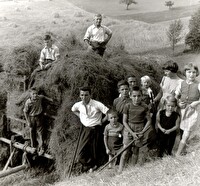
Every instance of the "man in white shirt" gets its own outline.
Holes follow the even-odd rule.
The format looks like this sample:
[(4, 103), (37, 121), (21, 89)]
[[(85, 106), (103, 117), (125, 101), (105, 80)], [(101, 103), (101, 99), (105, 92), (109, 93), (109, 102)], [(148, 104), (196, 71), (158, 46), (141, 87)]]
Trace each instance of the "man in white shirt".
[(102, 15), (100, 14), (96, 14), (94, 17), (94, 24), (89, 27), (86, 32), (84, 38), (84, 40), (88, 47), (88, 50), (91, 51), (91, 50), (96, 52), (98, 54), (102, 56), (103, 56), (104, 52), (106, 48), (106, 44), (108, 43), (112, 36), (112, 32), (108, 27), (101, 25), (102, 19)]
[(105, 105), (98, 101), (91, 99), (91, 89), (88, 87), (82, 87), (80, 90), (80, 95), (81, 101), (74, 104), (71, 109), (73, 113), (79, 117), (81, 122), (83, 126), (83, 129), (80, 138), (78, 160), (83, 166), (83, 171), (88, 171), (88, 170), (92, 171), (93, 169), (97, 168), (98, 156), (97, 148), (101, 148), (102, 147), (98, 146), (99, 142), (99, 137), (100, 133), (101, 125), (106, 121), (107, 117), (102, 118), (103, 114), (107, 113), (108, 109)]

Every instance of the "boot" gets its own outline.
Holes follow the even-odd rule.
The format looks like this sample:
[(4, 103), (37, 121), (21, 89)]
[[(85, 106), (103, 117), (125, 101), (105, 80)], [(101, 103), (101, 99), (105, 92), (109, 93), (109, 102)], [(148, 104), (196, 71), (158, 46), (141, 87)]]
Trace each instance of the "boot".
[(180, 142), (178, 148), (177, 153), (176, 151), (176, 156), (180, 156), (186, 144), (182, 142)]

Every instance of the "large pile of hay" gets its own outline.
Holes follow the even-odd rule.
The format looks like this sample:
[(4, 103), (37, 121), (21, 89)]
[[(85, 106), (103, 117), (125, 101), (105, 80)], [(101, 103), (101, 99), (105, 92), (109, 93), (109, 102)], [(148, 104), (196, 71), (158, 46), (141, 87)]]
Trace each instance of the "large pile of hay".
[[(74, 50), (65, 50), (65, 47), (61, 46), (61, 59), (48, 70), (37, 73), (34, 82), (33, 86), (39, 88), (43, 94), (54, 99), (54, 103), (50, 105), (45, 106), (45, 112), (49, 112), (49, 114), (57, 114), (56, 118), (53, 122), (51, 135), (49, 141), (49, 148), (51, 152), (55, 157), (55, 164), (58, 172), (62, 177), (66, 174), (73, 155), (80, 126), (80, 123), (78, 119), (71, 111), (72, 105), (79, 100), (79, 87), (86, 85), (92, 87), (92, 96), (93, 98), (102, 102), (110, 108), (114, 99), (118, 97), (117, 86), (116, 87), (118, 81), (125, 78), (129, 74), (134, 74), (138, 79), (144, 75), (149, 75), (153, 80), (153, 85), (156, 91), (158, 88), (158, 84), (161, 79), (162, 71), (159, 65), (161, 59), (157, 57), (148, 57), (136, 56), (129, 54), (121, 48), (118, 48), (116, 52), (115, 47), (110, 50), (113, 54), (107, 54), (103, 59), (99, 55), (88, 53), (80, 49), (81, 45), (76, 39), (77, 38), (64, 38), (64, 46), (69, 42)], [(12, 56), (12, 59), (8, 58), (4, 59), (11, 61), (3, 67), (7, 73), (18, 75), (30, 74), (34, 69), (38, 59), (39, 53), (38, 46), (33, 45), (34, 47), (24, 46), (17, 49), (16, 48), (11, 52)], [(21, 107), (12, 106), (18, 101), (23, 103), (27, 98), (27, 92), (20, 98), (18, 93), (10, 104), (10, 113), (24, 114), (18, 111), (23, 108), (23, 104)]]

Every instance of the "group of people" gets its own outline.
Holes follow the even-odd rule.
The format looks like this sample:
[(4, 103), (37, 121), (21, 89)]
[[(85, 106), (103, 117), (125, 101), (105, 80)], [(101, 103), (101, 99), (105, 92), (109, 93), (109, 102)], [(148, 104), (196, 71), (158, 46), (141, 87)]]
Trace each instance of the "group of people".
[[(99, 141), (104, 140), (105, 150), (108, 155), (110, 160), (122, 149), (131, 144), (133, 144), (120, 154), (119, 165), (118, 171), (122, 172), (126, 164), (130, 163), (133, 165), (137, 164), (140, 149), (144, 144), (148, 143), (149, 133), (148, 131), (154, 129), (156, 137), (154, 142), (158, 151), (158, 157), (162, 157), (165, 155), (172, 155), (172, 151), (177, 134), (180, 130), (180, 142), (175, 155), (178, 156), (182, 154), (189, 138), (197, 123), (197, 117), (198, 115), (197, 108), (200, 103), (200, 85), (196, 78), (199, 74), (198, 67), (190, 63), (184, 66), (185, 79), (181, 79), (177, 74), (178, 66), (176, 62), (170, 60), (163, 65), (164, 75), (160, 84), (160, 90), (156, 96), (153, 90), (150, 77), (145, 75), (146, 76), (141, 77), (141, 83), (138, 82), (136, 76), (128, 76), (127, 79), (119, 81), (118, 84), (119, 97), (114, 100), (112, 108), (108, 108), (102, 103), (91, 98), (91, 87), (84, 87), (80, 88), (80, 96), (81, 100), (72, 106), (72, 111), (79, 117), (83, 127), (81, 134), (79, 147), (78, 160), (83, 166), (83, 171), (94, 171), (98, 166), (98, 154), (100, 146), (98, 146)], [(103, 134), (103, 139), (100, 133), (101, 129), (107, 120), (109, 122), (105, 127)], [(114, 159), (109, 165), (110, 169), (117, 163)]]
[[(165, 153), (171, 156), (177, 133), (179, 129), (181, 138), (176, 155), (180, 155), (183, 151), (190, 136), (196, 125), (198, 113), (196, 108), (200, 103), (200, 85), (196, 78), (199, 74), (198, 67), (191, 63), (185, 66), (184, 70), (185, 76), (185, 80), (181, 79), (177, 74), (178, 68), (178, 64), (172, 61), (168, 61), (162, 66), (165, 74), (162, 79), (160, 85), (160, 90), (157, 95), (152, 89), (151, 78), (146, 75), (141, 78), (141, 82), (133, 75), (129, 76), (124, 80), (119, 81), (117, 85), (118, 86), (119, 96), (113, 102), (113, 107), (109, 108), (99, 101), (92, 99), (91, 87), (84, 87), (80, 88), (80, 97), (81, 101), (74, 104), (71, 111), (79, 117), (82, 124), (82, 128), (79, 147), (78, 160), (83, 166), (83, 172), (88, 171), (93, 171), (101, 165), (99, 159), (101, 159), (104, 151), (108, 154), (110, 160), (122, 149), (131, 143), (132, 145), (121, 154), (119, 161), (119, 171), (120, 173), (128, 162), (133, 164), (137, 163), (140, 149), (143, 145), (149, 143), (148, 138), (149, 130), (154, 130), (156, 135), (155, 139), (158, 150), (158, 156), (162, 158)], [(44, 154), (41, 118), (42, 109), (41, 100), (44, 98), (52, 102), (50, 98), (39, 95), (37, 89), (31, 89), (30, 98), (26, 101), (24, 109), (24, 114), (27, 122), (31, 130), (31, 146), (37, 148), (39, 154)], [(94, 24), (87, 29), (84, 39), (89, 51), (95, 52), (101, 56), (103, 56), (107, 44), (112, 36), (112, 31), (105, 26), (101, 26), (102, 17), (101, 13), (94, 16)], [(39, 67), (34, 71), (31, 79), (33, 79), (35, 74), (39, 71), (48, 69), (58, 60), (60, 56), (58, 47), (55, 46), (50, 35), (45, 35), (44, 40), (45, 47), (41, 51), (39, 62)], [(115, 160), (108, 165), (111, 168), (116, 164)], [(102, 140), (104, 143), (104, 149), (100, 148)], [(107, 122), (110, 122), (105, 126), (101, 126)], [(36, 139), (38, 135), (38, 146)]]

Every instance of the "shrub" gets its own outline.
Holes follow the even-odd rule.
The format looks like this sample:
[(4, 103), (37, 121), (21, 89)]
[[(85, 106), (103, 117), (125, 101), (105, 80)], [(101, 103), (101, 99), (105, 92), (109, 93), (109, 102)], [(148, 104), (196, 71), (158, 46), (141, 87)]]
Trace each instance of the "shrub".
[(186, 35), (185, 42), (186, 45), (190, 45), (188, 46), (190, 47), (192, 51), (199, 51), (200, 49), (200, 9), (198, 9), (198, 11), (193, 15), (192, 16), (190, 20), (189, 27), (189, 33)]

